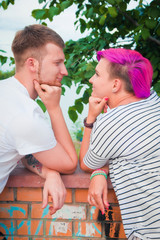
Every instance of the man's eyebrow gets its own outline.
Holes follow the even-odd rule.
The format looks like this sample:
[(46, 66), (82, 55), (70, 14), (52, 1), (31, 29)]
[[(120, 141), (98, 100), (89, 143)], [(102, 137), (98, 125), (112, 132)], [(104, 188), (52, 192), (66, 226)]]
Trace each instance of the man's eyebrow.
[(65, 61), (65, 59), (61, 58), (59, 59), (53, 59), (54, 62), (61, 61)]

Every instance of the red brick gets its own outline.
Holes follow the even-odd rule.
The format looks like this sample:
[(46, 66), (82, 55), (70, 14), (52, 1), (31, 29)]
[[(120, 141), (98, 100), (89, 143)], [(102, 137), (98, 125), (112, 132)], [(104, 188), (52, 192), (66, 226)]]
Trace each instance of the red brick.
[(102, 229), (101, 224), (102, 223), (93, 222), (95, 223), (87, 222), (75, 222), (75, 236), (78, 237), (96, 237), (100, 238), (101, 236)]
[(57, 221), (59, 222), (51, 221), (46, 221), (46, 235), (49, 236), (47, 235), (58, 236), (72, 236), (72, 223), (70, 222), (61, 222)]
[[(15, 237), (14, 235), (14, 240), (29, 240), (29, 238), (27, 237)], [(13, 237), (8, 237), (7, 240), (13, 240)], [(1, 240), (1, 239), (0, 238), (0, 240)]]
[(118, 203), (118, 201), (115, 193), (113, 189), (109, 189), (108, 194), (108, 202), (111, 203)]
[(90, 209), (90, 219), (92, 220), (96, 220), (98, 219), (98, 215), (101, 216), (102, 216), (102, 218), (106, 221), (122, 221), (121, 217), (120, 208), (117, 206), (111, 206), (109, 210), (106, 210), (105, 215), (105, 220), (104, 217), (101, 213), (99, 209), (93, 206), (91, 206)]
[(22, 201), (42, 201), (42, 188), (17, 188), (17, 200)]
[(28, 205), (26, 204), (17, 204), (11, 203), (13, 204), (0, 204), (0, 218), (18, 218), (16, 219), (23, 218), (27, 218), (28, 216)]
[[(47, 240), (73, 240), (73, 238), (66, 238), (68, 239), (64, 238), (62, 239), (62, 237), (58, 238), (54, 238), (53, 236), (53, 238), (49, 237), (44, 237), (46, 238), (40, 237), (36, 238), (32, 238), (32, 240), (45, 240), (43, 239)], [(96, 240), (95, 238), (94, 240)], [(87, 238), (87, 240), (88, 240), (88, 239)]]
[[(45, 237), (45, 240), (62, 240), (61, 236), (60, 238), (55, 238), (53, 237), (54, 238), (47, 237), (49, 238)], [(44, 240), (43, 236), (42, 238), (38, 237), (40, 238), (32, 238), (32, 240)], [(73, 240), (73, 238), (63, 238), (63, 240)], [(94, 240), (96, 240), (95, 238)], [(88, 240), (88, 239), (87, 238), (87, 240)]]
[(43, 221), (41, 220), (33, 220), (29, 221), (25, 220), (18, 220), (17, 223), (17, 231), (18, 235), (43, 235)]
[[(72, 203), (72, 190), (71, 189), (67, 189), (66, 200), (65, 198), (65, 203)], [(52, 199), (50, 195), (49, 198), (49, 203), (52, 202)]]
[(89, 202), (87, 201), (88, 193), (88, 189), (76, 189), (75, 192), (75, 201), (78, 202)]
[(13, 188), (6, 188), (8, 187), (4, 188), (3, 192), (0, 194), (0, 201), (14, 201), (14, 195)]
[[(32, 240), (45, 240), (43, 239), (48, 240), (62, 240), (62, 238), (63, 237), (58, 238), (54, 238), (53, 236), (53, 238), (49, 237), (44, 237), (46, 238), (40, 237), (42, 238), (39, 237), (37, 238), (32, 238)], [(63, 239), (64, 240), (73, 240), (73, 238), (66, 238), (68, 239), (64, 238)], [(96, 240), (95, 238), (94, 240)], [(87, 240), (88, 240), (88, 239), (87, 238)]]
[(10, 235), (14, 233), (15, 226), (15, 222), (13, 219), (12, 221), (8, 220), (0, 219), (0, 234), (1, 232), (4, 236), (8, 237), (8, 235)]
[(33, 203), (31, 206), (31, 218), (43, 218), (41, 217), (46, 218), (51, 218), (53, 217), (49, 214), (49, 210), (48, 206), (44, 209), (42, 209), (42, 205), (41, 203), (39, 204)]
[(124, 230), (123, 225), (122, 223), (118, 223), (114, 222), (115, 223), (105, 223), (105, 229), (106, 237), (109, 237), (114, 239), (115, 238), (126, 238), (126, 236)]
[(42, 218), (43, 215), (43, 218), (47, 218), (52, 219), (50, 218), (63, 219), (78, 219), (85, 220), (86, 218), (86, 206), (78, 205), (66, 205), (66, 204), (59, 210), (54, 214), (51, 216), (49, 213), (48, 205), (46, 209), (42, 210), (40, 204), (32, 204), (31, 209), (31, 218)]

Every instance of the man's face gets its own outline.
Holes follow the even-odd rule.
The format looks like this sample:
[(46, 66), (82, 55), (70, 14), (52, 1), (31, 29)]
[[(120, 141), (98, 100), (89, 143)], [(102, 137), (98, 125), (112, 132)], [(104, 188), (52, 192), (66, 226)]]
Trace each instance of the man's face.
[(92, 85), (92, 95), (93, 97), (97, 97), (101, 98), (101, 99), (105, 97), (109, 97), (112, 91), (112, 88), (113, 82), (109, 74), (110, 67), (109, 62), (109, 61), (104, 58), (101, 58), (99, 62), (96, 67), (95, 72), (95, 73), (91, 78), (89, 81)]
[(67, 70), (64, 64), (65, 57), (63, 51), (63, 49), (56, 45), (52, 43), (48, 43), (45, 47), (46, 52), (42, 59), (40, 63), (38, 74), (38, 79), (40, 84), (46, 84), (52, 86), (61, 86), (61, 83), (63, 76), (69, 75), (68, 74)]

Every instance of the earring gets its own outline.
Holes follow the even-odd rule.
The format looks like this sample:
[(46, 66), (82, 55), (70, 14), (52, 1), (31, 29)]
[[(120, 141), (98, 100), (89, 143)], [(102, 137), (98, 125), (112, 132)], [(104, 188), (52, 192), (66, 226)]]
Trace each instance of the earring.
[(113, 88), (112, 91), (113, 93), (116, 92), (116, 88)]

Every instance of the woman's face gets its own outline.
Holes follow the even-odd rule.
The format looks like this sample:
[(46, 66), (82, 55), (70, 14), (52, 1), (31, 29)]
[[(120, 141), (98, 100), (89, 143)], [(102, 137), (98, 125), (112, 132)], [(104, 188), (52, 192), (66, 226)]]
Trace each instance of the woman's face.
[(97, 97), (101, 98), (101, 99), (105, 97), (109, 97), (112, 91), (113, 83), (113, 79), (111, 79), (109, 74), (110, 66), (109, 61), (106, 59), (102, 57), (97, 65), (95, 70), (95, 74), (93, 75), (89, 81), (92, 85), (92, 95), (93, 97)]

